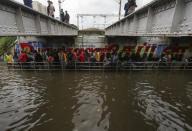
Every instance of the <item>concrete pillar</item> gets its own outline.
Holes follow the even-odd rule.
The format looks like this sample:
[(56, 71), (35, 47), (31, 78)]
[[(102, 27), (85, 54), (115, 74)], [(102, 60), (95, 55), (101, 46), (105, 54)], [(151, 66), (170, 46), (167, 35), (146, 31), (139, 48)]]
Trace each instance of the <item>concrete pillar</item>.
[(182, 22), (185, 6), (185, 1), (183, 0), (176, 0), (176, 4), (173, 17), (172, 22), (171, 30), (170, 33), (178, 32), (177, 31), (177, 29), (178, 25)]
[(24, 33), (25, 31), (23, 20), (22, 12), (21, 7), (20, 7), (16, 9), (16, 16), (15, 14), (16, 20), (16, 24), (19, 31), (19, 33)]
[(146, 29), (146, 33), (152, 33), (152, 27), (153, 15), (153, 11), (151, 7), (149, 7), (148, 10), (147, 22)]
[(137, 32), (137, 29), (138, 19), (136, 14), (134, 14), (134, 18), (133, 21), (134, 25), (133, 30), (133, 36), (135, 34), (136, 36)]
[(41, 34), (41, 26), (40, 19), (40, 15), (39, 14), (37, 15), (36, 16), (35, 20), (36, 28), (37, 33)]
[(58, 35), (59, 33), (59, 23), (57, 22), (55, 23), (56, 29), (57, 30), (55, 30)]
[(126, 19), (125, 20), (124, 33), (125, 35), (129, 33), (129, 21), (130, 20)]
[(119, 25), (119, 35), (121, 36), (123, 33), (123, 22), (121, 21)]
[(48, 28), (47, 26), (48, 30), (48, 33), (49, 35), (52, 34), (51, 27), (51, 20), (49, 19), (47, 20), (47, 24)]
[(121, 35), (124, 35), (124, 30), (126, 27), (125, 23), (126, 25), (126, 19), (125, 21), (121, 21), (120, 25), (121, 31)]

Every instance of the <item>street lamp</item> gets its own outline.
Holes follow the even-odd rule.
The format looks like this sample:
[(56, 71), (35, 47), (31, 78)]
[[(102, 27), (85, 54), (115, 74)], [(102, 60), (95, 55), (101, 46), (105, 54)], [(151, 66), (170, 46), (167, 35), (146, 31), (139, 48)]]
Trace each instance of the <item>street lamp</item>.
[(119, 21), (121, 17), (121, 12), (122, 0), (113, 0), (119, 4), (119, 19), (118, 17)]
[(60, 14), (61, 10), (61, 5), (64, 1), (65, 3), (65, 0), (58, 0), (59, 7), (59, 11), (60, 21), (61, 19), (61, 12)]
[(66, 1), (64, 0), (58, 0), (59, 6), (59, 11), (61, 11), (61, 4)]

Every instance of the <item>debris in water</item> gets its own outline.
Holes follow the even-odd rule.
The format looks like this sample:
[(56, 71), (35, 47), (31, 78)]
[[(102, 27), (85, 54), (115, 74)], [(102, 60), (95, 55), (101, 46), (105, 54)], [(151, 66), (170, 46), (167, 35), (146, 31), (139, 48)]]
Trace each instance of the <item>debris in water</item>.
[(98, 107), (97, 112), (101, 112), (101, 108), (100, 110)]

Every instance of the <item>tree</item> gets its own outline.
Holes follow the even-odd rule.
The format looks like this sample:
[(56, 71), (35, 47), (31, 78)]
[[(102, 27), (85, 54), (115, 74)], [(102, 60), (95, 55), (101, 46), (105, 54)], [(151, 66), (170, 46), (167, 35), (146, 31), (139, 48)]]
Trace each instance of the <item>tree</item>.
[(15, 43), (15, 40), (18, 38), (15, 37), (1, 37), (0, 40), (0, 57), (3, 53), (7, 52)]

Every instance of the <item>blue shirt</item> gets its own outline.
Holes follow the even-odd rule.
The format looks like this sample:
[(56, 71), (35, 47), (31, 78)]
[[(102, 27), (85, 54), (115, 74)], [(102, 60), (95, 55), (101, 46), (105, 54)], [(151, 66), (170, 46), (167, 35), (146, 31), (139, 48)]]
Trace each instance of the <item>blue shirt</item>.
[(25, 5), (28, 4), (32, 4), (32, 0), (23, 0)]
[(124, 9), (127, 13), (129, 9), (130, 8), (129, 3), (128, 1), (125, 5)]

